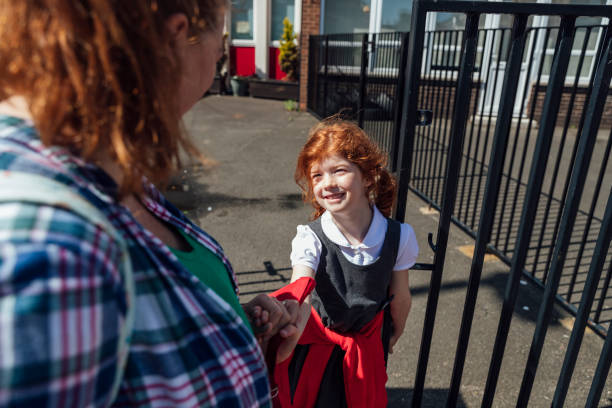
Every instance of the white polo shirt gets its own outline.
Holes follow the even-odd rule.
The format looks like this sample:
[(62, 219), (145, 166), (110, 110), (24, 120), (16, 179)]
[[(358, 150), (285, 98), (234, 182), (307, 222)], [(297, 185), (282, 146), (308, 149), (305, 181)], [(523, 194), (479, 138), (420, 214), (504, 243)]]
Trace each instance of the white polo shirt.
[[(367, 233), (362, 242), (357, 245), (351, 245), (335, 224), (327, 211), (321, 215), (321, 222), (322, 230), (329, 240), (338, 245), (343, 255), (352, 263), (358, 265), (367, 265), (372, 263), (379, 257), (387, 230), (387, 220), (374, 205), (373, 210), (373, 218)], [(322, 248), (320, 240), (308, 225), (298, 225), (296, 235), (292, 242), (291, 262), (292, 266), (299, 265), (307, 266), (316, 272)], [(418, 253), (418, 245), (413, 228), (407, 224), (401, 224), (401, 231), (397, 258), (393, 270), (407, 270), (415, 264)]]

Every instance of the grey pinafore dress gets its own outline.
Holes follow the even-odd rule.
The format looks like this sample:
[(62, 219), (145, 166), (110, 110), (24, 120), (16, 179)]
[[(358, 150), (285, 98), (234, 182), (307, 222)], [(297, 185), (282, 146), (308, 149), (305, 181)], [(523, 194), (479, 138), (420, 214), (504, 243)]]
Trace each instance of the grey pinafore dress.
[[(339, 333), (357, 332), (371, 321), (389, 302), (388, 291), (394, 266), (397, 258), (401, 229), (400, 222), (387, 218), (387, 229), (380, 255), (371, 265), (356, 265), (346, 259), (338, 245), (329, 240), (322, 230), (320, 218), (308, 224), (321, 242), (322, 248), (319, 264), (315, 276), (316, 286), (311, 295), (311, 304), (318, 313), (325, 326)], [(342, 364), (345, 352), (336, 345), (326, 367), (320, 387), (315, 407), (346, 407)], [(289, 366), (289, 376), (292, 399), (295, 392), (302, 367), (309, 350), (309, 345), (298, 345)]]

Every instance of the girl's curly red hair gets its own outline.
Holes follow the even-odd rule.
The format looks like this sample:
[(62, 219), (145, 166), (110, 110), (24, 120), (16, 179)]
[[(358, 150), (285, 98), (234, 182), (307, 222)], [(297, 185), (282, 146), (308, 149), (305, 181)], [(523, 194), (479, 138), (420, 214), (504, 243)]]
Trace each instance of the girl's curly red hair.
[(384, 216), (389, 217), (393, 207), (396, 191), (396, 183), (394, 178), (386, 168), (387, 157), (360, 127), (351, 122), (333, 117), (322, 121), (310, 130), (308, 139), (298, 156), (294, 179), (301, 189), (304, 201), (311, 203), (315, 210), (312, 218), (316, 219), (326, 210), (318, 204), (314, 196), (310, 174), (311, 167), (325, 158), (335, 154), (339, 154), (359, 167), (367, 185), (365, 194), (378, 208)]

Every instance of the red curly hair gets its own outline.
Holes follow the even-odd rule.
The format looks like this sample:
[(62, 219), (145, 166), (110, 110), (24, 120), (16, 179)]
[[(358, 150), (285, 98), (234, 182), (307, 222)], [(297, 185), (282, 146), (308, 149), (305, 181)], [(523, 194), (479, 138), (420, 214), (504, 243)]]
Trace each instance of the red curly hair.
[(318, 204), (314, 195), (310, 170), (313, 165), (334, 154), (338, 154), (358, 166), (367, 185), (365, 194), (378, 208), (384, 216), (390, 217), (396, 194), (396, 181), (386, 167), (387, 160), (386, 156), (361, 128), (351, 122), (333, 117), (322, 121), (310, 130), (308, 139), (298, 156), (294, 179), (301, 189), (304, 201), (309, 202), (315, 209), (312, 218), (315, 219), (322, 215), (325, 209)]

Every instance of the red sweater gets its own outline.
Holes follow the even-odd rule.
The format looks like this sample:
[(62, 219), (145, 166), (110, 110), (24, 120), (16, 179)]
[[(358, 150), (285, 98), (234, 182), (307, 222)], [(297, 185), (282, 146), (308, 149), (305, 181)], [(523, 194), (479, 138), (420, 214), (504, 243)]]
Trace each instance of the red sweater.
[[(291, 358), (277, 365), (274, 371), (274, 379), (279, 388), (279, 394), (275, 406), (285, 408), (306, 408), (314, 406), (324, 371), (334, 346), (338, 344), (345, 352), (343, 370), (347, 403), (349, 408), (387, 407), (387, 398), (385, 386), (387, 379), (381, 335), (383, 316), (382, 311), (358, 333), (338, 333), (325, 327), (316, 311), (313, 310), (298, 344), (311, 344), (309, 352), (304, 363), (292, 404), (290, 394), (288, 368)], [(294, 298), (301, 302), (312, 289), (307, 281), (301, 281), (308, 278), (302, 278), (292, 284), (285, 287), (274, 293), (279, 299)]]

